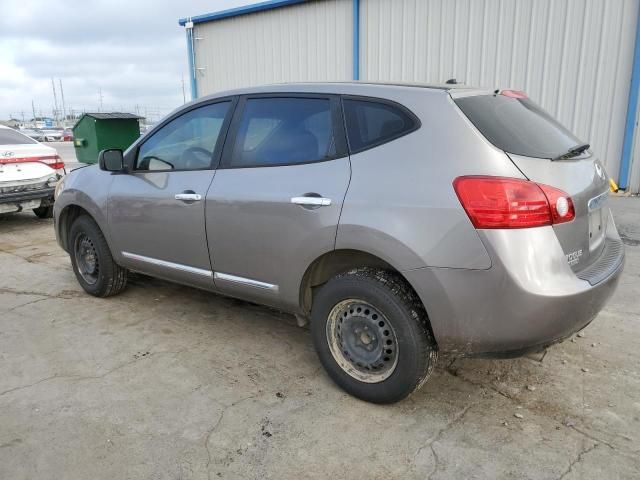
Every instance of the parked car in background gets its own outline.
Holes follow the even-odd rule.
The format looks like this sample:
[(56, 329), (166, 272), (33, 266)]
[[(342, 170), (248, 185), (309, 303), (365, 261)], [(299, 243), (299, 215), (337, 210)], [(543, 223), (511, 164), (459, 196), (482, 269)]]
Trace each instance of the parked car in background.
[(0, 126), (0, 213), (10, 213), (31, 210), (40, 218), (52, 218), (53, 212), (54, 190), (58, 182), (65, 173), (64, 163), (53, 148), (43, 145), (19, 131), (6, 127)]
[(344, 83), (283, 85), (245, 89), (202, 98), (177, 110), (126, 150), (101, 151), (98, 165), (75, 170), (59, 184), (54, 212), (57, 239), (68, 253), (79, 284), (90, 294), (104, 298), (125, 289), (128, 269), (290, 311), (310, 323), (312, 338), (321, 362), (336, 383), (355, 396), (377, 403), (397, 402), (421, 386), (431, 374), (439, 351), (460, 355), (515, 356), (559, 342), (588, 325), (613, 294), (623, 269), (624, 249), (607, 203), (609, 186), (604, 168), (590, 148), (521, 93), (510, 90)]
[(21, 133), (37, 141), (42, 142), (40, 141), (45, 141), (45, 136), (42, 130), (36, 129), (21, 129), (20, 132)]
[(63, 132), (63, 141), (73, 141), (74, 137), (73, 136), (73, 131), (70, 129), (64, 129)]
[(63, 139), (63, 130), (59, 129), (44, 129), (42, 130), (43, 136), (43, 141), (48, 142), (58, 141), (62, 141)]

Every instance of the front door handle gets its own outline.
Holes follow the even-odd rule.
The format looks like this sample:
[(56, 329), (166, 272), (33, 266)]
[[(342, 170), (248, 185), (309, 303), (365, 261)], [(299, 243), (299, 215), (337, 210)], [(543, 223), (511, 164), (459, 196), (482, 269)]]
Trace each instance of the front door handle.
[(324, 206), (331, 206), (331, 199), (323, 197), (309, 196), (301, 196), (299, 197), (292, 197), (290, 203), (303, 206), (313, 206), (317, 207)]
[(194, 202), (202, 200), (202, 196), (192, 191), (185, 191), (183, 192), (175, 195), (175, 199), (178, 200), (186, 202)]

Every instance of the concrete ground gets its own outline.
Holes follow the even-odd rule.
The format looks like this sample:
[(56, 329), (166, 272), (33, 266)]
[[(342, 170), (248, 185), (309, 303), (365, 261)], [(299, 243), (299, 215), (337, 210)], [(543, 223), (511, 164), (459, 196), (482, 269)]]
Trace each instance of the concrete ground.
[(0, 217), (0, 479), (30, 479), (328, 479), (465, 479), (640, 479), (640, 198), (613, 198), (612, 202), (619, 228), (627, 244), (627, 263), (620, 287), (608, 306), (580, 337), (551, 348), (541, 363), (531, 358), (498, 361), (444, 358), (426, 386), (404, 402), (390, 406), (373, 406), (346, 395), (332, 383), (317, 362), (308, 331), (295, 327), (292, 317), (268, 309), (139, 276), (121, 296), (100, 300), (84, 294), (72, 274), (68, 257), (55, 243), (51, 222), (28, 214)]

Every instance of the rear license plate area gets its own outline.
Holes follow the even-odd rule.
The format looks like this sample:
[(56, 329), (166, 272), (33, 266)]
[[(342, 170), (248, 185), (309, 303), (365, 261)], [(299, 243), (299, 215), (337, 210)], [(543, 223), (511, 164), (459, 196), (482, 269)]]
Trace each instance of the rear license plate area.
[(606, 216), (607, 210), (603, 207), (607, 204), (608, 196), (608, 191), (589, 200), (588, 204), (589, 232), (589, 245), (590, 251), (594, 251), (601, 245), (604, 240), (606, 227)]

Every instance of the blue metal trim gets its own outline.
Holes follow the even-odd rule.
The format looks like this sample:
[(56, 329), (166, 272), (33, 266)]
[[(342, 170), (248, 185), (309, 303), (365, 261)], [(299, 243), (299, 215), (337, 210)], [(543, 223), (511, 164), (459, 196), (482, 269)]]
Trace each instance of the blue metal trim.
[(360, 72), (360, 49), (359, 45), (360, 35), (360, 0), (353, 0), (353, 80), (359, 80)]
[(183, 26), (190, 20), (195, 24), (198, 23), (213, 21), (247, 14), (261, 11), (268, 10), (301, 3), (308, 1), (309, 0), (270, 0), (262, 2), (234, 8), (226, 10), (204, 14), (188, 18), (181, 18), (178, 23)]
[(637, 21), (633, 64), (628, 102), (627, 113), (621, 160), (619, 172), (618, 184), (620, 189), (627, 189), (629, 180), (633, 144), (640, 87), (640, 6), (639, 8)]
[(193, 101), (198, 97), (197, 90), (196, 74), (194, 58), (193, 37), (193, 28), (186, 28), (187, 49), (188, 53), (189, 72), (191, 92), (191, 97)]

